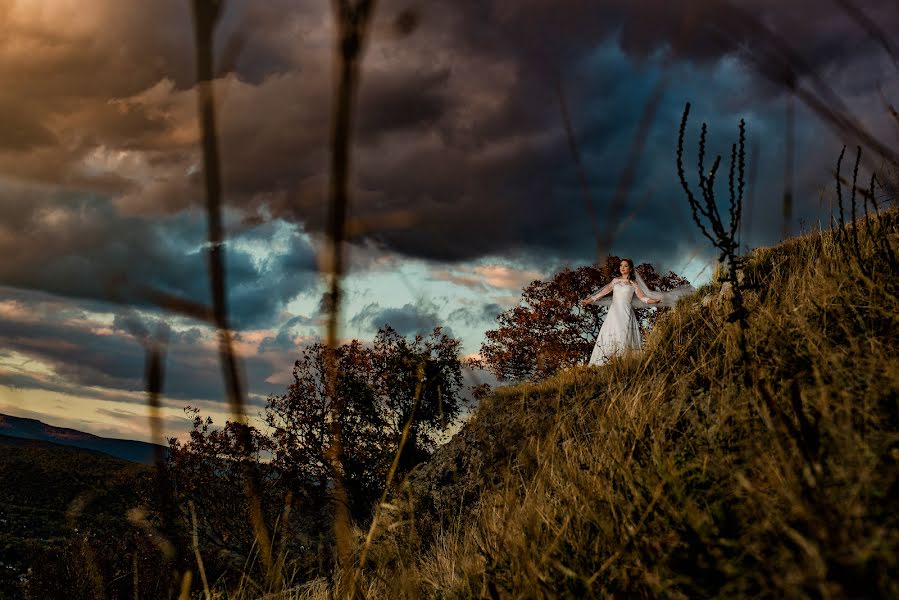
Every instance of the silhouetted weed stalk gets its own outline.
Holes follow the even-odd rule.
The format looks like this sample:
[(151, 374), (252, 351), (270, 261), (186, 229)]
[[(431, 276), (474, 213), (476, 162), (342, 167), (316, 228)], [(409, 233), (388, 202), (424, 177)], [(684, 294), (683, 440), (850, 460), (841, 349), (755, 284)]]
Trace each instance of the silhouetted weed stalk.
[[(860, 188), (858, 184), (859, 170), (862, 154), (862, 148), (857, 146), (849, 196), (850, 204), (848, 219), (844, 208), (842, 166), (846, 148), (844, 145), (838, 158), (835, 172), (836, 192), (838, 213), (831, 223), (833, 237), (842, 256), (866, 278), (873, 277), (875, 266), (862, 250), (865, 246), (872, 245), (881, 251), (886, 260), (886, 266), (894, 272), (899, 268), (888, 229), (882, 219), (872, 219), (872, 215), (879, 215), (880, 209), (876, 192), (878, 187), (883, 188), (879, 181), (875, 172), (871, 172), (869, 185), (867, 190)], [(860, 197), (863, 210), (863, 218), (858, 209), (857, 197)], [(887, 202), (891, 199), (888, 194), (883, 202)]]
[(726, 281), (731, 285), (731, 301), (732, 311), (727, 320), (738, 322), (740, 327), (740, 346), (744, 347), (744, 332), (747, 325), (747, 315), (743, 300), (742, 282), (738, 276), (738, 270), (741, 263), (738, 255), (739, 245), (737, 237), (741, 218), (745, 184), (745, 120), (740, 120), (738, 142), (732, 145), (728, 177), (729, 203), (729, 219), (726, 224), (722, 219), (715, 193), (715, 182), (722, 156), (716, 156), (710, 170), (706, 174), (705, 163), (707, 124), (702, 122), (699, 142), (697, 170), (701, 201), (695, 197), (686, 178), (683, 164), (684, 140), (691, 103), (686, 103), (679, 130), (676, 158), (678, 176), (687, 198), (693, 220), (701, 232), (719, 252), (719, 261), (726, 265)]

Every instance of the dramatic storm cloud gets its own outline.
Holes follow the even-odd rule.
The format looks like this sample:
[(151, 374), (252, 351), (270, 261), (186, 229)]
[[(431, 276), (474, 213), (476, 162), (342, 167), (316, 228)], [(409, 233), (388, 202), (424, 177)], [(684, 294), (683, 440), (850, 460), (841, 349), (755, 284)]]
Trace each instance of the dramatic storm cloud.
[[(884, 104), (899, 104), (899, 49), (889, 34), (899, 30), (899, 5), (877, 1), (559, 0), (380, 1), (363, 63), (353, 141), (350, 270), (344, 315), (349, 335), (370, 336), (385, 323), (409, 335), (445, 324), (475, 353), (483, 332), (529, 282), (596, 259), (597, 231), (612, 234), (611, 252), (698, 275), (712, 256), (690, 219), (673, 163), (683, 104), (694, 106), (686, 146), (693, 166), (700, 120), (709, 123), (711, 152), (727, 153), (744, 118), (755, 172), (740, 238), (744, 247), (776, 242), (784, 232), (827, 220), (831, 201), (822, 194), (842, 144), (862, 144), (870, 157), (895, 155), (897, 125)], [(0, 388), (139, 402), (144, 355), (137, 321), (170, 340), (167, 394), (174, 399), (209, 401), (222, 398), (213, 332), (203, 324), (168, 314), (150, 302), (147, 288), (199, 303), (210, 301), (190, 1), (14, 0), (0, 4), (0, 111), (5, 117), (0, 142)], [(288, 383), (290, 367), (300, 347), (322, 331), (318, 258), (325, 223), (334, 78), (334, 30), (330, 2), (228, 0), (216, 38), (215, 89), (226, 213), (228, 302), (256, 402)], [(785, 164), (787, 113), (793, 106), (793, 166)], [(787, 184), (793, 191), (792, 218), (784, 224), (782, 198)], [(583, 169), (579, 172), (564, 121), (567, 115)], [(114, 420), (117, 408), (103, 405), (96, 414)], [(635, 164), (631, 181), (622, 177)]]

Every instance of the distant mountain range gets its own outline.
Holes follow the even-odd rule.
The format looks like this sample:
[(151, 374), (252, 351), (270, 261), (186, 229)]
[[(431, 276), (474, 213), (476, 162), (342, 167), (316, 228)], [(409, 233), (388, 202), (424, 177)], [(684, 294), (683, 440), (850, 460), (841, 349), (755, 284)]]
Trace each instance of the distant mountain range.
[(166, 453), (168, 448), (147, 442), (101, 437), (72, 429), (52, 426), (37, 420), (17, 417), (0, 414), (0, 435), (29, 440), (36, 440), (100, 452), (118, 458), (137, 463), (151, 465), (155, 463), (157, 448)]

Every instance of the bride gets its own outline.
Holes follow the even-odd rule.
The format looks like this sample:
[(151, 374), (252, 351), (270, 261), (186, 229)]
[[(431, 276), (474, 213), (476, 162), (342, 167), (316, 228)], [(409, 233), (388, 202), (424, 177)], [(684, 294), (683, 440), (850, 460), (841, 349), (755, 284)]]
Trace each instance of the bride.
[(629, 351), (639, 351), (642, 347), (642, 343), (638, 320), (634, 308), (649, 305), (658, 305), (673, 306), (680, 297), (695, 290), (692, 286), (686, 285), (666, 293), (651, 291), (637, 272), (629, 258), (621, 259), (619, 269), (621, 276), (614, 279), (595, 294), (581, 301), (582, 306), (593, 303), (611, 294), (612, 298), (607, 298), (599, 303), (608, 306), (608, 311), (601, 328), (588, 365), (603, 365), (613, 356), (623, 354)]

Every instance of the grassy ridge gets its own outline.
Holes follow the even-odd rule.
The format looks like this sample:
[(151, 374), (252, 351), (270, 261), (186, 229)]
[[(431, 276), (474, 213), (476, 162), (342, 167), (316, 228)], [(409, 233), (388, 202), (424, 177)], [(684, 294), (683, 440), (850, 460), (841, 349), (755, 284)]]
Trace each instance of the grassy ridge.
[[(642, 356), (616, 360), (608, 368), (578, 368), (539, 384), (504, 388), (484, 403), (462, 433), (410, 479), (405, 491), (386, 509), (360, 578), (367, 598), (434, 597), (634, 596), (684, 598), (707, 597), (899, 597), (899, 391), (899, 279), (880, 248), (863, 240), (863, 258), (876, 275), (872, 279), (839, 251), (830, 233), (806, 235), (773, 248), (754, 250), (741, 273), (749, 316), (745, 356), (739, 350), (737, 325), (728, 323), (728, 290), (711, 283), (657, 326)], [(896, 249), (896, 212), (881, 217), (882, 232)], [(316, 596), (313, 587), (299, 597)]]

